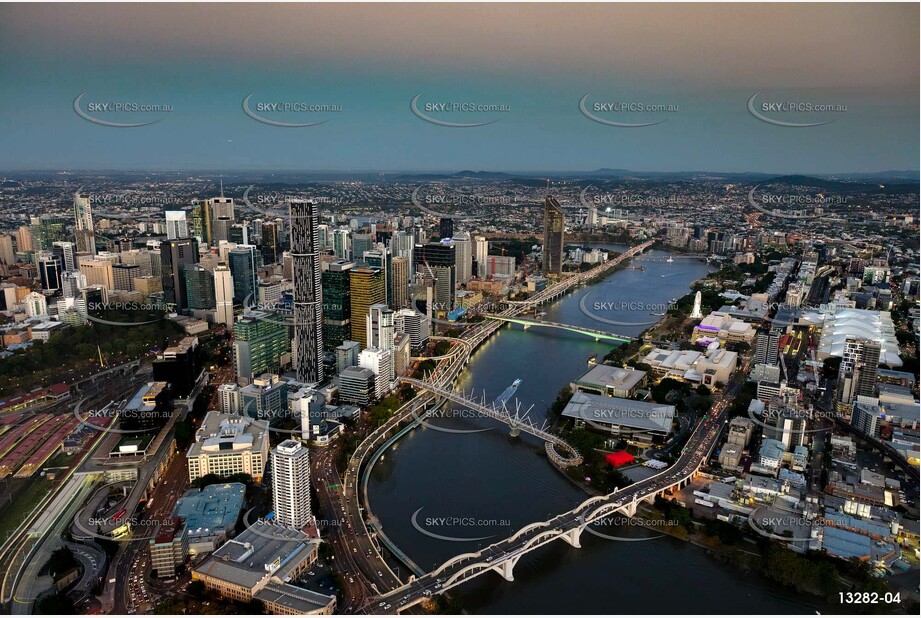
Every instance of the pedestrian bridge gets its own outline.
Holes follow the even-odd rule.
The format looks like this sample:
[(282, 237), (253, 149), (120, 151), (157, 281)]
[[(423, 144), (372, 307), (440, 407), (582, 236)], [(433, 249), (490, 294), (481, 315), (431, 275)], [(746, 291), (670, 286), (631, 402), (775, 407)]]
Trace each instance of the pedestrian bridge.
[(585, 335), (593, 338), (597, 341), (604, 340), (615, 341), (621, 343), (631, 342), (636, 338), (590, 328), (570, 325), (547, 321), (495, 314), (484, 314), (485, 318), (523, 325), (526, 330), (533, 326), (561, 329)]
[(510, 413), (504, 406), (500, 409), (493, 404), (487, 404), (485, 398), (478, 402), (470, 396), (455, 391), (426, 381), (405, 377), (398, 377), (399, 381), (430, 392), (438, 398), (447, 399), (485, 416), (509, 425), (511, 436), (516, 437), (524, 432), (539, 438), (545, 442), (545, 449), (549, 458), (556, 464), (564, 467), (582, 464), (582, 456), (570, 445), (561, 438), (536, 426), (526, 417)]

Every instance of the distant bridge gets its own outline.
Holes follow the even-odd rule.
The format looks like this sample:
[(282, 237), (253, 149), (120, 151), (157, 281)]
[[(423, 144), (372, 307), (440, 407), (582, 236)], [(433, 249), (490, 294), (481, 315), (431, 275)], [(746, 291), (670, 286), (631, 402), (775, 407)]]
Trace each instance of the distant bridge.
[(520, 324), (526, 329), (532, 326), (539, 326), (551, 328), (561, 329), (585, 335), (593, 338), (597, 341), (604, 340), (616, 341), (622, 343), (633, 341), (636, 338), (590, 328), (570, 325), (547, 321), (530, 319), (518, 317), (493, 314), (484, 314), (485, 318), (496, 320), (504, 321), (509, 323)]

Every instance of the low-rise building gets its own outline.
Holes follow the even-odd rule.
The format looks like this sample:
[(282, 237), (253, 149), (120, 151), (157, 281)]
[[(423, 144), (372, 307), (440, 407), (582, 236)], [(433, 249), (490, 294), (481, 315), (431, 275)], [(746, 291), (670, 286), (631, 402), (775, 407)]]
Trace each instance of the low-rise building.
[(199, 581), (225, 598), (245, 603), (255, 599), (263, 602), (267, 611), (278, 614), (331, 614), (335, 608), (336, 598), (307, 590), (288, 583), (303, 576), (317, 559), (320, 541), (298, 530), (258, 521), (234, 539), (226, 542), (192, 571), (192, 580)]
[(630, 368), (619, 367), (602, 364), (598, 364), (593, 367), (585, 374), (570, 384), (573, 391), (582, 391), (610, 397), (629, 398), (633, 397), (639, 387), (645, 384), (646, 378), (646, 372)]
[(211, 411), (206, 414), (201, 426), (196, 432), (195, 441), (187, 452), (190, 482), (208, 474), (227, 476), (238, 473), (248, 474), (258, 481), (261, 481), (268, 458), (269, 440), (266, 423), (254, 420), (246, 416)]

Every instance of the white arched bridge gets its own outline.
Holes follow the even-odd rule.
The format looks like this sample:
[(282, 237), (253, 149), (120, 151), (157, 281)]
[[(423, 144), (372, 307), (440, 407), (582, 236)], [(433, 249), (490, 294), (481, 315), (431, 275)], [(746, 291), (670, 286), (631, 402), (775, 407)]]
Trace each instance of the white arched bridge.
[(526, 330), (533, 326), (538, 326), (565, 330), (585, 335), (593, 338), (597, 341), (604, 340), (609, 340), (624, 343), (632, 341), (636, 338), (590, 328), (559, 323), (541, 320), (536, 320), (520, 317), (495, 314), (484, 314), (485, 318), (523, 325)]
[(562, 540), (574, 548), (580, 547), (581, 536), (587, 526), (616, 514), (628, 517), (634, 517), (641, 502), (653, 502), (656, 497), (672, 489), (686, 486), (709, 456), (717, 442), (725, 420), (725, 412), (708, 417), (696, 428), (680, 458), (674, 465), (655, 475), (607, 495), (589, 498), (571, 510), (546, 521), (536, 522), (523, 527), (511, 536), (476, 552), (461, 554), (450, 559), (428, 574), (412, 579), (405, 585), (373, 598), (361, 609), (361, 613), (390, 614), (404, 610), (490, 571), (497, 573), (508, 581), (514, 581), (514, 568), (522, 557), (529, 552), (557, 540)]
[(399, 381), (430, 392), (438, 399), (447, 399), (465, 407), (481, 415), (509, 425), (512, 437), (517, 437), (523, 431), (544, 441), (547, 454), (554, 463), (564, 467), (582, 464), (582, 456), (570, 445), (561, 438), (541, 428), (536, 427), (526, 416), (511, 413), (505, 407), (499, 408), (494, 403), (490, 404), (486, 403), (485, 395), (479, 402), (463, 393), (458, 393), (449, 387), (445, 387), (426, 381), (405, 377), (398, 377)]

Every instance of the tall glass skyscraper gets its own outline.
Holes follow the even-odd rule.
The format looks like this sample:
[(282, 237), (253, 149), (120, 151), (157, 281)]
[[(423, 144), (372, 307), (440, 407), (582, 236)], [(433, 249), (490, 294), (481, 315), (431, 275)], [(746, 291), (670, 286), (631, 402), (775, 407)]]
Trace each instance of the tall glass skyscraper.
[(545, 200), (544, 217), (543, 256), (543, 272), (545, 276), (561, 277), (562, 271), (565, 219), (563, 210), (558, 201), (548, 194)]
[(366, 318), (372, 305), (385, 303), (386, 297), (384, 275), (380, 268), (366, 266), (351, 269), (350, 274), (351, 316), (351, 339), (357, 342), (364, 349), (367, 343), (367, 335)]
[(351, 337), (350, 317), (351, 307), (350, 282), (350, 271), (355, 266), (353, 262), (345, 260), (340, 260), (328, 264), (322, 275), (324, 342), (325, 349), (329, 351), (333, 350)]
[(261, 254), (257, 254), (253, 245), (240, 245), (228, 252), (228, 265), (230, 269), (234, 286), (234, 304), (239, 305), (247, 304), (252, 305), (257, 302), (257, 289), (258, 281), (256, 271), (258, 266), (257, 261), (261, 262)]
[(319, 225), (318, 207), (309, 201), (294, 200), (288, 202), (291, 221), (291, 252), (293, 273), (295, 335), (295, 359), (297, 380), (309, 383), (323, 382), (323, 315), (318, 225)]

